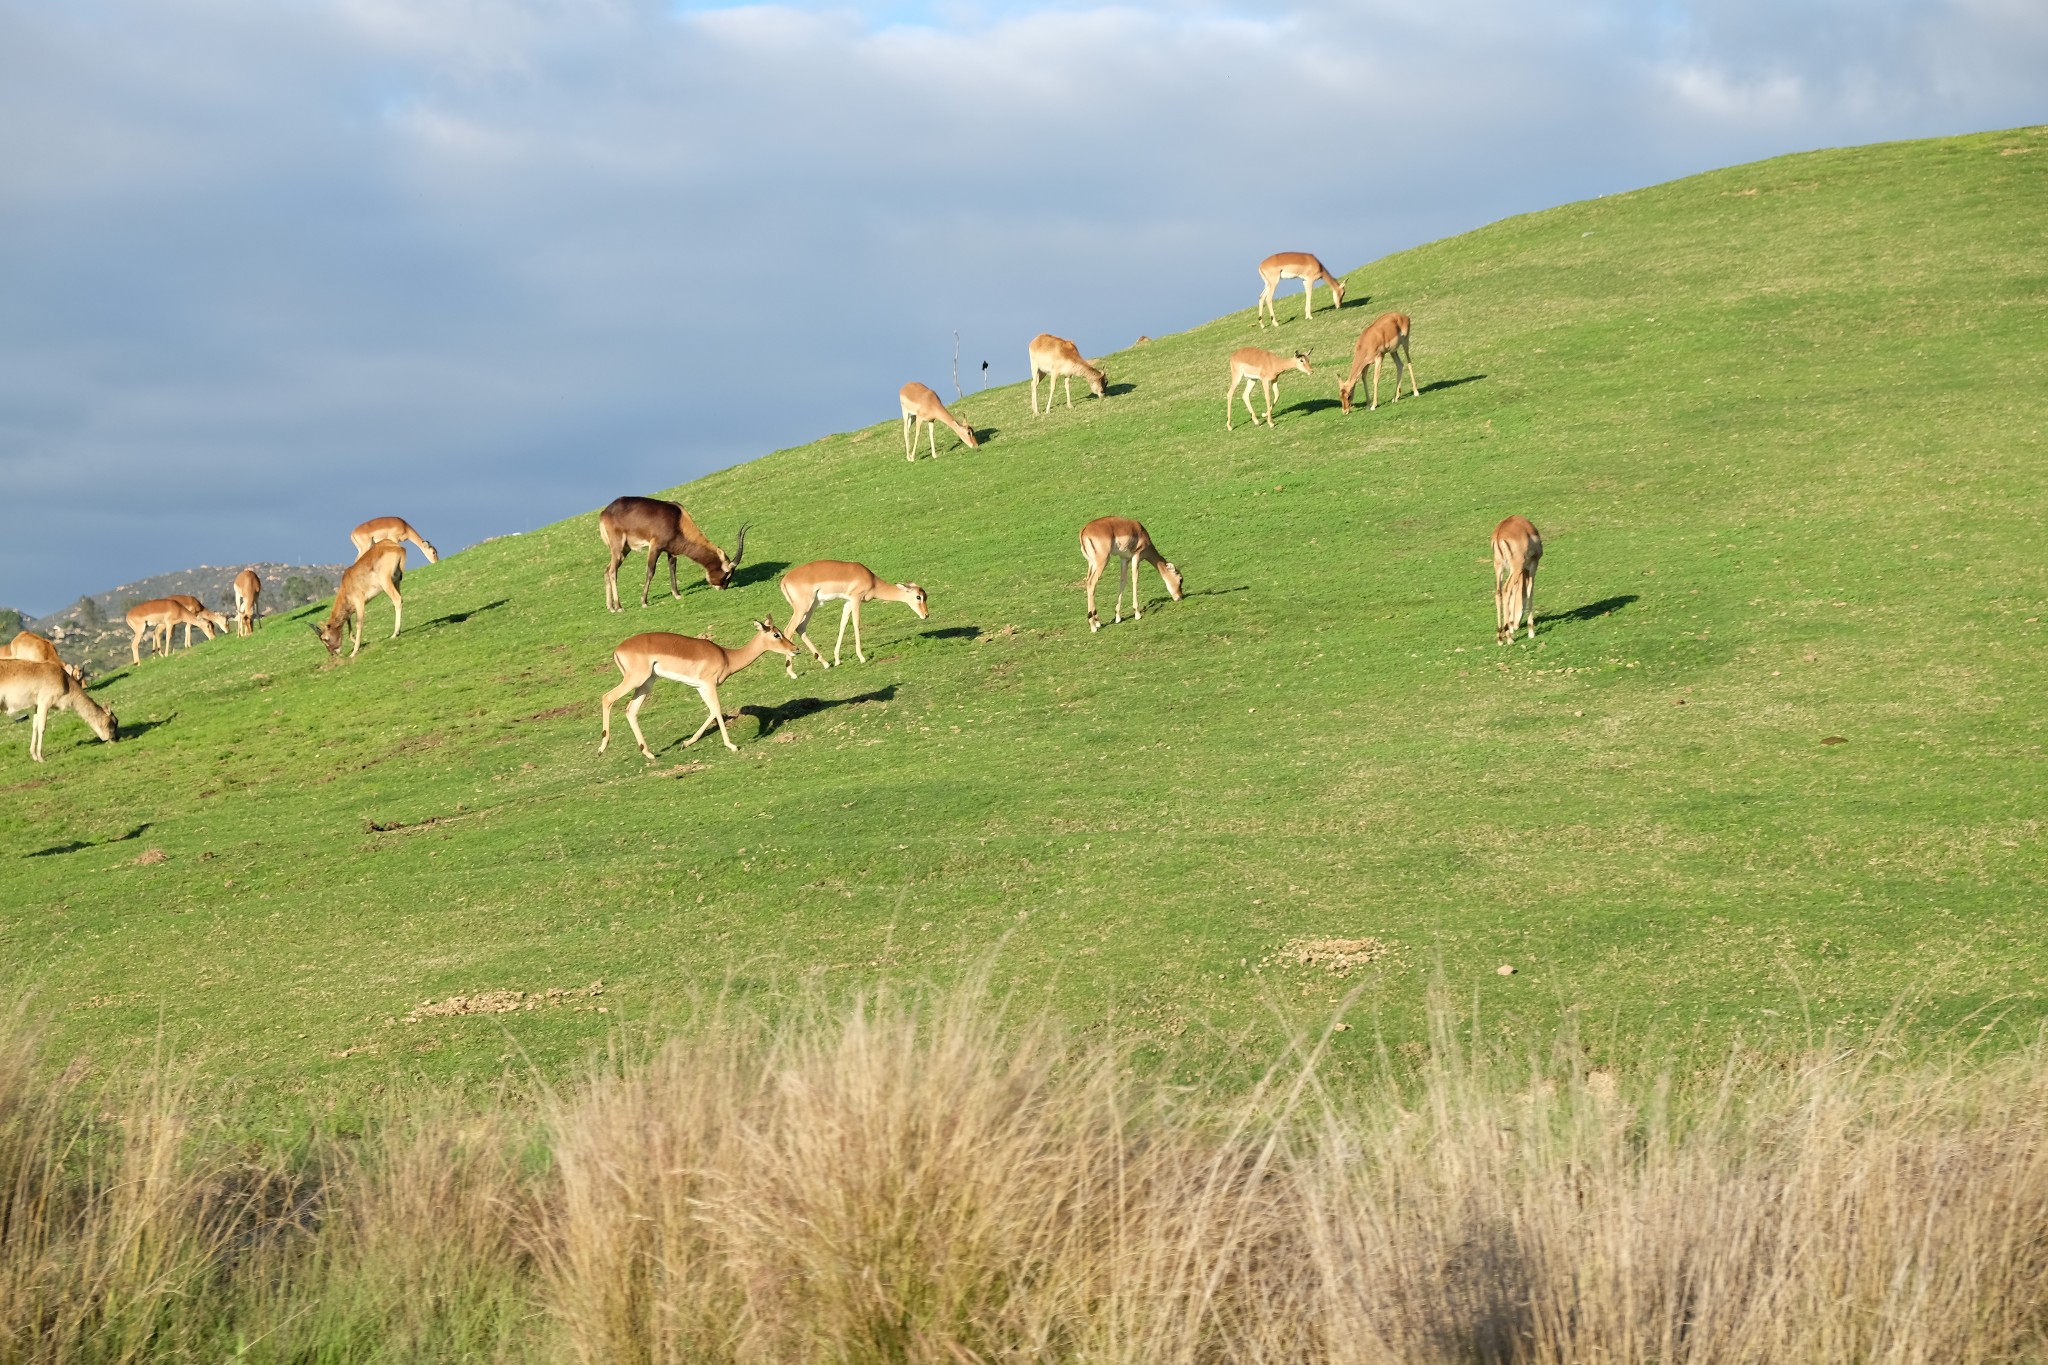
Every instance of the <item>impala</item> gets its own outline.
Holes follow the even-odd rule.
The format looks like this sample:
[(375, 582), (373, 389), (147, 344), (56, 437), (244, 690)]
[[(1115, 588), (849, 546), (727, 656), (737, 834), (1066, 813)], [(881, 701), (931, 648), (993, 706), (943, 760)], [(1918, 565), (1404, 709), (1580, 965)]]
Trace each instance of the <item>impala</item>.
[(131, 660), (138, 665), (140, 644), (145, 634), (151, 635), (154, 652), (161, 654), (168, 652), (171, 635), (177, 625), (186, 625), (188, 644), (191, 626), (197, 625), (210, 641), (214, 636), (217, 622), (224, 629), (224, 618), (202, 609), (197, 613), (185, 603), (195, 600), (182, 594), (177, 598), (152, 599), (127, 608), (125, 619), (132, 632)]
[(1084, 359), (1073, 342), (1050, 334), (1040, 334), (1029, 343), (1027, 354), (1030, 366), (1032, 412), (1038, 416), (1037, 393), (1039, 377), (1042, 373), (1047, 379), (1046, 415), (1050, 413), (1053, 381), (1065, 379), (1066, 405), (1072, 409), (1071, 380), (1075, 377), (1083, 377), (1095, 398), (1106, 398), (1106, 380), (1104, 372)]
[(1090, 633), (1101, 629), (1095, 599), (1096, 586), (1111, 557), (1118, 559), (1118, 593), (1113, 623), (1121, 622), (1121, 606), (1125, 569), (1128, 565), (1133, 603), (1134, 621), (1142, 619), (1141, 599), (1138, 587), (1138, 564), (1142, 561), (1155, 565), (1172, 599), (1178, 602), (1184, 598), (1182, 573), (1158, 552), (1144, 526), (1132, 519), (1105, 515), (1090, 522), (1080, 530), (1080, 546), (1089, 566), (1086, 588)]
[(409, 541), (420, 548), (430, 563), (437, 563), (439, 557), (436, 549), (402, 518), (395, 516), (384, 516), (371, 519), (357, 526), (351, 533), (351, 539), (359, 558), (373, 543), (384, 541), (399, 543)]
[(261, 575), (253, 568), (245, 568), (236, 577), (233, 584), (236, 612), (235, 618), (237, 633), (242, 636), (253, 635), (257, 609), (262, 587)]
[(1263, 285), (1258, 307), (1258, 320), (1261, 327), (1265, 326), (1265, 318), (1270, 313), (1277, 328), (1279, 321), (1273, 297), (1278, 286), (1285, 279), (1299, 279), (1304, 282), (1305, 318), (1312, 318), (1313, 290), (1317, 282), (1327, 283), (1333, 296), (1333, 307), (1341, 309), (1346, 287), (1344, 281), (1328, 272), (1318, 258), (1309, 253), (1288, 252), (1271, 255), (1260, 263), (1259, 270)]
[[(866, 601), (900, 602), (910, 607), (920, 619), (929, 619), (926, 592), (916, 583), (886, 583), (860, 563), (820, 560), (791, 569), (779, 584), (792, 613), (787, 634), (806, 645), (824, 668), (838, 665), (848, 622), (852, 622), (858, 661), (867, 663), (861, 636), (860, 607)], [(833, 660), (828, 665), (807, 633), (807, 624), (818, 603), (829, 600), (842, 600), (844, 604)]]
[(915, 461), (914, 451), (919, 438), (930, 432), (930, 445), (933, 457), (937, 458), (935, 423), (944, 422), (969, 449), (978, 449), (980, 443), (972, 429), (952, 414), (932, 389), (920, 383), (905, 383), (899, 392), (907, 460)]
[(603, 695), (602, 736), (598, 752), (602, 755), (609, 743), (612, 706), (630, 691), (634, 694), (625, 714), (643, 755), (651, 762), (655, 760), (636, 719), (658, 676), (694, 687), (708, 708), (707, 718), (682, 747), (692, 746), (715, 722), (727, 749), (737, 752), (737, 746), (730, 739), (717, 689), (722, 682), (770, 650), (783, 655), (789, 676), (793, 678), (795, 648), (769, 619), (755, 621), (756, 637), (738, 649), (726, 649), (709, 639), (662, 632), (642, 633), (625, 640), (614, 650), (613, 661), (625, 677), (621, 684)]
[(27, 660), (0, 660), (0, 714), (11, 716), (34, 709), (29, 755), (38, 763), (43, 761), (43, 741), (49, 711), (67, 708), (83, 718), (102, 742), (114, 742), (119, 735), (115, 714), (94, 701), (61, 664)]
[(55, 663), (62, 667), (74, 680), (84, 683), (83, 671), (77, 666), (64, 662), (52, 640), (23, 629), (5, 646), (0, 646), (0, 660)]
[(1500, 522), (1493, 531), (1492, 542), (1496, 577), (1497, 643), (1506, 644), (1526, 617), (1529, 639), (1534, 637), (1533, 581), (1543, 552), (1541, 537), (1535, 526), (1524, 516), (1511, 515)]
[(399, 590), (403, 579), (406, 550), (402, 542), (376, 541), (369, 545), (342, 576), (327, 621), (320, 625), (308, 625), (333, 657), (339, 657), (339, 646), (351, 616), (354, 621), (354, 642), (350, 652), (351, 659), (359, 652), (367, 602), (380, 593), (388, 594), (394, 605), (394, 627), (391, 638), (398, 636), (402, 623), (402, 600)]
[(1243, 401), (1256, 427), (1259, 418), (1250, 398), (1254, 384), (1263, 385), (1267, 408), (1265, 422), (1272, 428), (1274, 396), (1279, 376), (1292, 369), (1311, 375), (1308, 352), (1301, 351), (1288, 358), (1259, 348), (1247, 347), (1234, 352), (1230, 359), (1230, 377), (1226, 392), (1226, 430), (1233, 430), (1234, 403), (1239, 384), (1243, 384)]
[(743, 557), (746, 526), (740, 526), (734, 554), (730, 559), (704, 536), (686, 510), (678, 504), (655, 498), (626, 496), (614, 499), (599, 515), (599, 531), (611, 555), (605, 578), (607, 610), (621, 612), (617, 582), (619, 567), (629, 550), (647, 549), (647, 573), (643, 586), (642, 607), (648, 606), (648, 595), (661, 555), (669, 556), (672, 596), (681, 599), (677, 578), (677, 556), (687, 557), (704, 569), (707, 583), (716, 590), (726, 588)]
[(210, 610), (198, 597), (188, 594), (170, 594), (165, 600), (177, 603), (187, 611), (186, 618), (175, 623), (184, 627), (184, 647), (190, 649), (192, 631), (195, 624), (207, 633), (205, 638), (212, 639), (215, 632), (225, 633), (228, 627), (226, 615)]
[(1410, 318), (1402, 313), (1388, 312), (1377, 319), (1362, 332), (1355, 345), (1349, 377), (1340, 385), (1341, 409), (1347, 414), (1351, 412), (1354, 391), (1365, 369), (1371, 366), (1370, 409), (1376, 411), (1378, 382), (1383, 359), (1390, 357), (1396, 366), (1393, 401), (1398, 401), (1400, 383), (1405, 369), (1413, 396), (1420, 396), (1409, 350)]

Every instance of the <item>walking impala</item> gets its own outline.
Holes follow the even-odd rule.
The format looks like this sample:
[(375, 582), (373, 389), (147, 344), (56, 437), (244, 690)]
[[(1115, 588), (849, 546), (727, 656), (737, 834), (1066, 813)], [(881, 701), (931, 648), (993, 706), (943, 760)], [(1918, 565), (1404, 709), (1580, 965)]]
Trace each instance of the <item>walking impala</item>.
[[(886, 583), (858, 562), (820, 560), (791, 569), (779, 584), (792, 613), (787, 634), (808, 647), (824, 668), (838, 665), (848, 622), (852, 622), (858, 661), (867, 663), (861, 636), (860, 607), (866, 601), (900, 602), (910, 607), (920, 619), (929, 619), (925, 590), (915, 583)], [(819, 602), (840, 599), (844, 604), (833, 660), (828, 664), (807, 633), (807, 623)]]
[(62, 665), (42, 661), (0, 660), (0, 715), (12, 716), (22, 711), (34, 709), (29, 752), (34, 762), (43, 762), (43, 742), (49, 711), (68, 709), (82, 717), (102, 742), (114, 742), (118, 737), (118, 725), (114, 713), (95, 702), (76, 679), (70, 676)]
[(190, 649), (192, 642), (191, 637), (194, 624), (199, 625), (210, 641), (216, 632), (225, 633), (229, 626), (225, 615), (207, 608), (199, 597), (188, 594), (173, 594), (162, 600), (174, 602), (186, 609), (187, 617), (174, 624), (184, 627), (184, 647)]
[(1304, 317), (1312, 318), (1313, 290), (1317, 282), (1326, 283), (1331, 290), (1334, 308), (1341, 309), (1346, 287), (1344, 281), (1328, 272), (1318, 258), (1308, 253), (1289, 252), (1272, 254), (1260, 263), (1259, 270), (1263, 285), (1259, 301), (1258, 320), (1262, 328), (1269, 312), (1276, 328), (1279, 324), (1274, 298), (1277, 287), (1284, 279), (1301, 279), (1304, 283)]
[(719, 590), (726, 588), (743, 557), (746, 525), (739, 527), (735, 553), (729, 558), (705, 537), (687, 511), (677, 503), (648, 497), (622, 496), (609, 503), (599, 516), (599, 531), (611, 554), (605, 578), (607, 610), (621, 611), (617, 582), (619, 567), (629, 550), (647, 549), (647, 573), (643, 586), (642, 607), (648, 606), (648, 595), (661, 555), (669, 556), (672, 596), (681, 599), (677, 578), (677, 556), (687, 557), (703, 568), (708, 585)]
[(770, 650), (783, 655), (789, 676), (794, 678), (795, 648), (769, 619), (755, 621), (757, 634), (739, 649), (726, 649), (709, 639), (662, 632), (643, 633), (626, 639), (615, 650), (612, 659), (625, 677), (621, 684), (603, 695), (601, 755), (609, 744), (612, 706), (630, 691), (634, 694), (625, 715), (645, 759), (655, 760), (636, 719), (658, 676), (694, 687), (708, 708), (707, 718), (682, 747), (692, 746), (715, 722), (727, 749), (737, 752), (737, 747), (729, 738), (717, 686)]
[(373, 542), (343, 574), (326, 623), (310, 627), (333, 657), (339, 657), (339, 646), (351, 616), (354, 622), (354, 639), (350, 657), (359, 652), (367, 602), (382, 592), (390, 597), (394, 605), (394, 627), (391, 638), (396, 638), (402, 625), (402, 600), (399, 590), (403, 580), (406, 551), (402, 543), (385, 540)]
[(1388, 312), (1377, 319), (1361, 333), (1355, 345), (1349, 377), (1339, 386), (1342, 412), (1351, 413), (1354, 391), (1365, 369), (1370, 366), (1372, 373), (1370, 389), (1372, 411), (1377, 408), (1377, 388), (1383, 359), (1391, 357), (1396, 366), (1393, 401), (1398, 401), (1401, 380), (1405, 369), (1413, 396), (1420, 396), (1409, 353), (1410, 320), (1407, 314)]
[(1140, 561), (1155, 565), (1173, 601), (1183, 600), (1183, 577), (1179, 570), (1158, 552), (1144, 526), (1132, 519), (1107, 515), (1089, 522), (1080, 532), (1081, 549), (1089, 565), (1086, 592), (1091, 633), (1101, 629), (1095, 599), (1096, 586), (1111, 557), (1118, 559), (1118, 592), (1113, 623), (1120, 623), (1125, 566), (1129, 566), (1134, 620), (1142, 620), (1141, 599), (1138, 587), (1138, 565)]
[(17, 660), (27, 662), (42, 662), (59, 664), (73, 680), (83, 683), (84, 675), (80, 668), (64, 661), (52, 641), (33, 632), (22, 630), (9, 642), (0, 648), (0, 660)]
[(1234, 352), (1230, 359), (1230, 379), (1226, 391), (1226, 428), (1233, 431), (1234, 403), (1239, 383), (1243, 384), (1243, 400), (1255, 427), (1260, 420), (1251, 400), (1252, 385), (1262, 383), (1266, 400), (1266, 424), (1272, 428), (1274, 396), (1279, 376), (1292, 369), (1311, 375), (1307, 350), (1286, 357), (1258, 348), (1247, 347)]
[(419, 547), (430, 563), (437, 563), (439, 557), (435, 548), (402, 518), (395, 516), (384, 516), (371, 519), (357, 526), (351, 533), (351, 539), (358, 557), (373, 543), (383, 541), (402, 543), (408, 541)]
[(1106, 378), (1104, 372), (1084, 359), (1073, 342), (1050, 334), (1040, 334), (1030, 342), (1027, 351), (1030, 368), (1032, 412), (1038, 416), (1037, 393), (1040, 374), (1047, 378), (1047, 395), (1044, 413), (1050, 414), (1054, 380), (1065, 379), (1066, 406), (1072, 409), (1071, 380), (1075, 377), (1083, 377), (1095, 398), (1106, 397)]
[(242, 636), (252, 635), (262, 586), (261, 575), (253, 568), (245, 568), (235, 578), (233, 586), (236, 610), (235, 618), (237, 633)]
[(973, 430), (950, 412), (932, 389), (920, 383), (911, 382), (903, 385), (899, 392), (907, 460), (914, 461), (917, 440), (929, 431), (932, 455), (937, 458), (935, 423), (944, 422), (969, 449), (978, 449), (980, 443)]
[(1494, 528), (1492, 540), (1496, 577), (1497, 643), (1506, 644), (1526, 616), (1529, 639), (1534, 637), (1533, 582), (1543, 551), (1540, 533), (1526, 517), (1511, 514)]

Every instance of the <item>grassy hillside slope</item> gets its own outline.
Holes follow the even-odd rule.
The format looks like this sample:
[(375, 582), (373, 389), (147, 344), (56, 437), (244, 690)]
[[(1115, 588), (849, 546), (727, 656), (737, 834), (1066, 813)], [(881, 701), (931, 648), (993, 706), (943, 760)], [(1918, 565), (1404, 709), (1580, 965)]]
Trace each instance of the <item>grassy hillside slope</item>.
[[(1597, 1049), (1702, 1030), (1784, 1039), (1869, 1022), (1909, 995), (1923, 1027), (2035, 1027), (2048, 961), (2034, 925), (2043, 877), (2043, 415), (2048, 413), (2048, 129), (1795, 156), (1510, 220), (1354, 270), (1348, 307), (1304, 323), (1291, 285), (1278, 338), (1242, 313), (1105, 358), (1113, 397), (1033, 420), (1021, 388), (983, 391), (958, 406), (985, 444), (906, 464), (892, 421), (770, 456), (679, 490), (718, 542), (752, 522), (742, 588), (605, 614), (594, 511), (409, 572), (404, 635), (379, 601), (360, 658), (331, 665), (298, 618), (114, 676), (101, 691), (134, 737), (108, 748), (65, 717), (37, 769), (17, 728), (0, 751), (0, 936), (67, 1042), (103, 1055), (162, 1037), (281, 1093), (369, 1085), (397, 1065), (441, 1073), (572, 1056), (622, 1018), (663, 1017), (698, 989), (955, 972), (999, 948), (998, 979), (1080, 1017), (1267, 1054), (1289, 1009), (1324, 1011), (1352, 983), (1398, 1042), (1437, 964), (1508, 1037), (1535, 1036), (1569, 1014)], [(787, 679), (765, 661), (727, 686), (742, 752), (674, 747), (703, 717), (694, 695), (665, 686), (642, 716), (663, 761), (645, 765), (623, 732), (598, 756), (596, 698), (616, 679), (608, 651), (629, 632), (672, 628), (742, 642), (750, 615), (784, 611), (773, 573), (827, 555), (925, 585), (933, 618), (878, 604), (867, 613), (870, 664)], [(1188, 600), (1172, 604), (1147, 568), (1145, 620), (1086, 631), (1076, 529), (1106, 511), (1139, 517), (1187, 574)], [(1334, 399), (1356, 332), (1386, 308), (1412, 313), (1423, 396), (1344, 417)], [(1487, 533), (1509, 511), (1529, 514), (1546, 535), (1536, 642), (1494, 647)], [(1240, 344), (1312, 345), (1316, 376), (1284, 379), (1277, 429), (1222, 429), (1224, 357)], [(1349, 983), (1268, 960), (1294, 936), (1379, 936), (1397, 951)], [(462, 992), (586, 987), (606, 989), (511, 1014), (402, 1021), (411, 1007)]]

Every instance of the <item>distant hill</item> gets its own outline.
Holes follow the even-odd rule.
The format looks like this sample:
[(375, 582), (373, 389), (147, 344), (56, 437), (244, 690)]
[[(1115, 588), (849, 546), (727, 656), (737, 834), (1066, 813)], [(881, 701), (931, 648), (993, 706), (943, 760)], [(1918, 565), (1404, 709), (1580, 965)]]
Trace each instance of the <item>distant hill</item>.
[[(264, 583), (258, 611), (265, 616), (329, 597), (346, 565), (295, 565), (266, 563), (223, 567), (204, 565), (157, 575), (83, 597), (64, 609), (39, 618), (26, 619), (23, 626), (56, 641), (65, 657), (95, 672), (128, 662), (132, 636), (124, 622), (125, 611), (135, 603), (174, 594), (191, 594), (227, 616), (234, 612), (233, 582), (244, 566), (257, 569)], [(0, 628), (5, 626), (5, 614), (0, 612)]]

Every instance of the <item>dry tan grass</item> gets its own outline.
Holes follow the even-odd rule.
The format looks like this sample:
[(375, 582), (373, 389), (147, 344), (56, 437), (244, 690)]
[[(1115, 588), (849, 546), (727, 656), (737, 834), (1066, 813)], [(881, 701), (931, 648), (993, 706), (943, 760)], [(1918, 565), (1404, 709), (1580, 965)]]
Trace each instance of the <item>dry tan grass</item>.
[(1965, 1065), (1883, 1065), (1874, 1052), (1732, 1057), (1707, 1078), (1664, 1079), (1466, 1050), (1443, 1010), (1432, 1056), (1417, 1072), (1339, 1094), (1324, 1089), (1312, 1047), (1246, 1094), (1218, 1099), (1141, 1078), (1120, 1045), (1077, 1042), (1047, 1023), (1012, 1020), (974, 996), (885, 997), (773, 1027), (726, 1010), (632, 1063), (614, 1060), (535, 1106), (410, 1096), (369, 1132), (258, 1158), (207, 1133), (191, 1095), (152, 1076), (120, 1102), (41, 1079), (17, 1028), (0, 1056), (0, 1360), (581, 1360), (593, 1362), (1147, 1362), (2006, 1361), (2038, 1354), (2048, 1313), (2048, 1076), (2033, 1053)]

